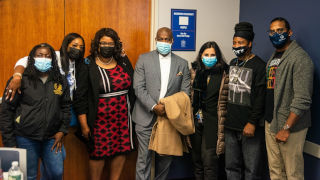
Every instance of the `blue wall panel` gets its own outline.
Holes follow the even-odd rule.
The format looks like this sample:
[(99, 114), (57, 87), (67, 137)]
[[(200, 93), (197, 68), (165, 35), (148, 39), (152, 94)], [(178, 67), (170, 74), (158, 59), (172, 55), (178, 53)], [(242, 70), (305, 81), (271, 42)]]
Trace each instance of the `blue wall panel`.
[[(247, 21), (253, 23), (256, 36), (253, 45), (253, 51), (262, 58), (267, 61), (274, 50), (266, 32), (269, 28), (270, 22), (273, 18), (280, 16), (286, 18), (289, 22), (293, 31), (293, 35), (292, 39), (295, 39), (310, 55), (315, 65), (314, 88), (313, 102), (312, 107), (312, 126), (309, 130), (307, 137), (307, 140), (320, 145), (320, 68), (320, 22), (320, 13), (319, 9), (320, 5), (320, 1), (312, 0), (285, 0), (281, 1), (277, 0), (260, 1), (248, 0), (240, 0), (240, 21)], [(320, 169), (320, 160), (309, 155), (305, 155), (305, 173), (308, 180), (320, 179), (320, 174), (318, 170)]]

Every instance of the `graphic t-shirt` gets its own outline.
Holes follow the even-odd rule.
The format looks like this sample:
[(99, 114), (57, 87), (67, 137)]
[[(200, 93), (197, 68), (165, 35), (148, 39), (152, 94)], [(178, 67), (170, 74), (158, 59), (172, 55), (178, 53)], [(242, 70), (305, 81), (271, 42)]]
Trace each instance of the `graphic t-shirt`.
[(274, 56), (269, 65), (267, 70), (266, 79), (267, 80), (266, 87), (266, 98), (265, 115), (266, 121), (271, 122), (273, 118), (274, 100), (274, 89), (276, 82), (276, 77), (275, 79), (276, 73), (276, 71), (280, 62), (280, 60), (284, 52), (276, 52), (275, 56)]
[(234, 59), (230, 62), (229, 77), (229, 83), (227, 111), (227, 118), (225, 122), (225, 128), (238, 131), (242, 131), (245, 125), (249, 122), (255, 125), (259, 123), (259, 121), (263, 116), (265, 101), (264, 102), (265, 94), (265, 63), (262, 59), (255, 55), (252, 59), (246, 61), (242, 61)]
[(230, 66), (229, 77), (229, 91), (228, 102), (234, 104), (247, 106), (251, 106), (250, 94), (251, 94), (252, 74), (253, 73), (251, 68), (242, 67), (236, 66)]

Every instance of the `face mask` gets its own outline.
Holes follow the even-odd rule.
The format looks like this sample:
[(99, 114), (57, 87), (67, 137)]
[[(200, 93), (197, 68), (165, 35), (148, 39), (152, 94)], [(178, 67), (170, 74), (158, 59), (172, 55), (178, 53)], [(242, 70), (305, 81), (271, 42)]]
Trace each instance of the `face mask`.
[(82, 59), (83, 57), (83, 51), (79, 50), (80, 49), (72, 48), (72, 46), (68, 52), (67, 52), (70, 59), (75, 60)]
[(100, 47), (100, 52), (101, 56), (105, 58), (109, 58), (113, 56), (114, 54), (114, 47)]
[(39, 70), (41, 72), (47, 72), (50, 68), (51, 70), (52, 64), (51, 66), (52, 59), (50, 58), (33, 58), (35, 59), (35, 63), (34, 64), (37, 70)]
[(233, 51), (237, 57), (241, 57), (244, 56), (248, 49), (249, 49), (248, 46), (244, 46), (240, 47), (236, 47), (238, 48), (232, 47), (232, 49)]
[(284, 46), (288, 40), (289, 35), (288, 32), (284, 32), (280, 34), (276, 33), (275, 33), (271, 36), (269, 36), (270, 39), (272, 43), (275, 48), (280, 49), (283, 47), (284, 47)]
[(204, 57), (203, 56), (202, 61), (204, 65), (210, 68), (214, 66), (217, 62), (217, 60), (216, 56), (212, 57)]
[(163, 55), (168, 55), (166, 54), (170, 53), (171, 49), (171, 45), (170, 43), (160, 42), (157, 41), (156, 45), (157, 49), (158, 52)]

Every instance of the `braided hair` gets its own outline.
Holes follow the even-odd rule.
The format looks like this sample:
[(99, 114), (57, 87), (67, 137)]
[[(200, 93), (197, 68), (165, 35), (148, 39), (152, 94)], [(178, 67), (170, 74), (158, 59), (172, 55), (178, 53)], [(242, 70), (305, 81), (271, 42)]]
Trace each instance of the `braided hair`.
[(36, 82), (39, 78), (42, 72), (38, 71), (35, 66), (34, 64), (35, 62), (35, 54), (38, 48), (48, 48), (50, 52), (52, 60), (51, 64), (52, 66), (50, 70), (46, 72), (49, 76), (51, 78), (52, 78), (55, 83), (64, 84), (63, 77), (60, 72), (59, 69), (57, 61), (57, 57), (54, 49), (49, 44), (45, 43), (41, 43), (41, 44), (35, 46), (30, 52), (28, 58), (28, 64), (25, 70), (24, 74), (28, 76), (28, 77), (34, 85), (35, 89), (36, 87)]

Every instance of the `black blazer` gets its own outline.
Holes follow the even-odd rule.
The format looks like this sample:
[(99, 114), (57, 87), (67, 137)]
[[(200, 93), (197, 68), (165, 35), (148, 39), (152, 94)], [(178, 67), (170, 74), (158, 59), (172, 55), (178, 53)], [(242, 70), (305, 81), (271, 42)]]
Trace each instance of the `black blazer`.
[[(74, 94), (74, 104), (73, 102), (74, 109), (77, 115), (86, 114), (87, 116), (87, 122), (92, 132), (93, 130), (94, 123), (96, 119), (98, 109), (99, 91), (99, 84), (101, 77), (97, 66), (95, 62), (95, 58), (91, 55), (84, 59), (84, 62), (79, 64), (77, 68), (76, 77), (77, 87)], [(133, 83), (133, 74), (134, 70), (127, 56), (117, 59), (117, 62), (131, 78)], [(129, 110), (132, 112), (135, 100), (135, 96), (132, 84), (129, 90), (129, 100), (131, 109)]]

